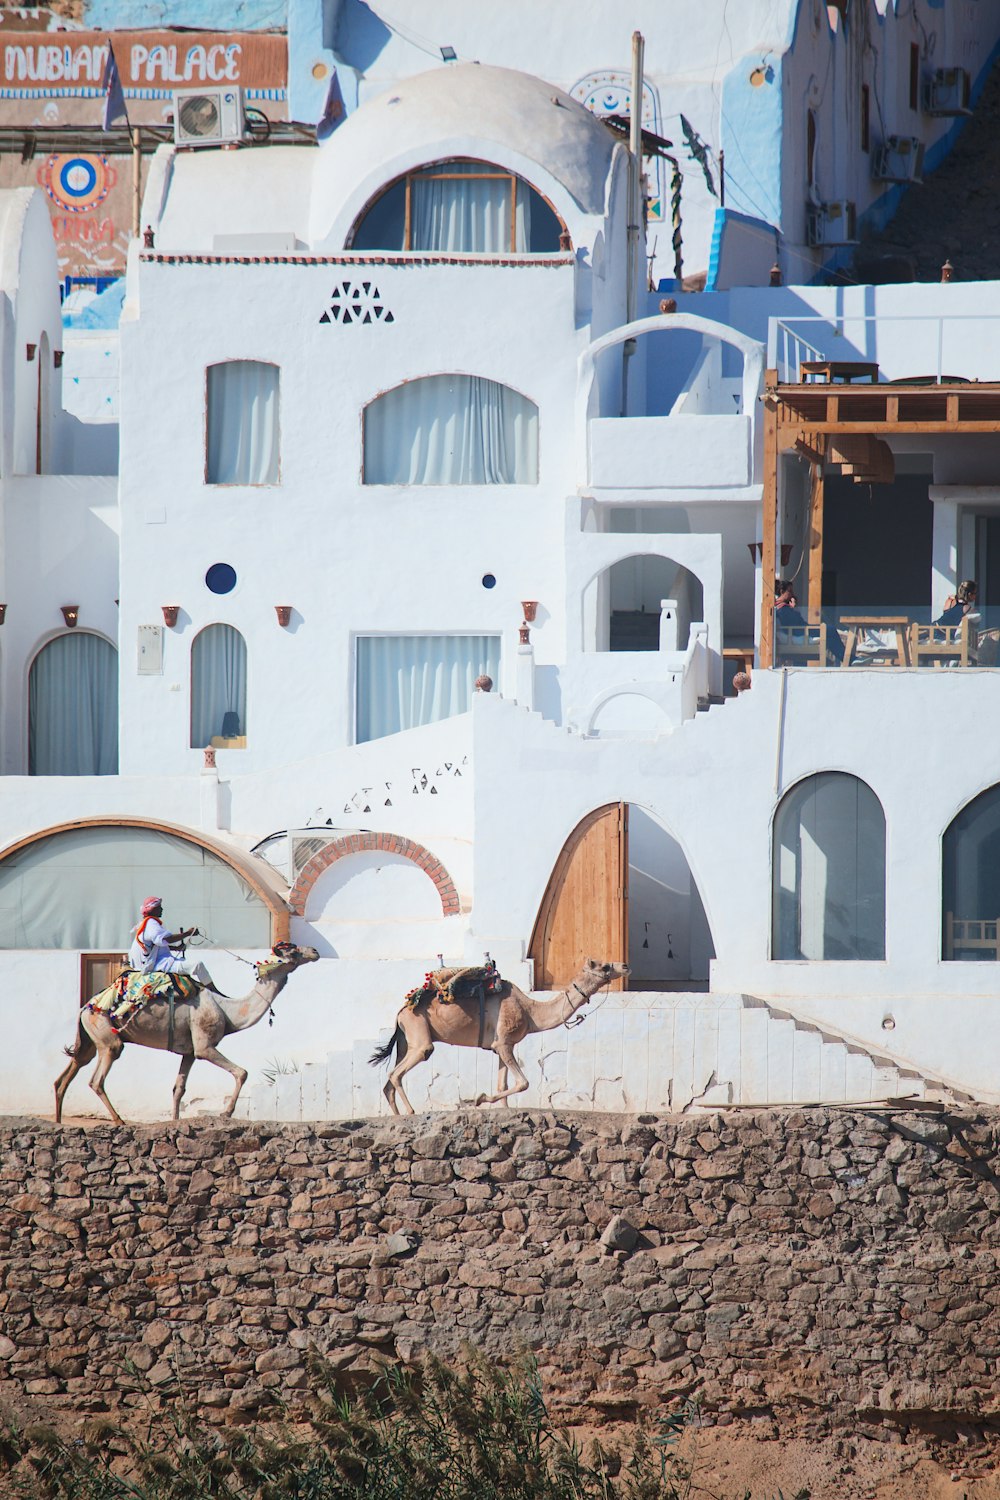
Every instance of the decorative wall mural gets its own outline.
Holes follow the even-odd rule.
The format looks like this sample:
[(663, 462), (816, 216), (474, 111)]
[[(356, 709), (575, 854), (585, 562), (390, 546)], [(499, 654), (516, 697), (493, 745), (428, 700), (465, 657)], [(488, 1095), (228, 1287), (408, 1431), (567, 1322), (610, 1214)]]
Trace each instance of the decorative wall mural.
[[(568, 92), (598, 117), (613, 115), (631, 116), (631, 75), (625, 70), (597, 69), (581, 77)], [(665, 222), (669, 217), (669, 204), (663, 164), (659, 158), (644, 158), (644, 169), (649, 187), (648, 218), (650, 222)], [(658, 92), (648, 80), (643, 80), (642, 126), (658, 135), (663, 135)]]
[(105, 200), (117, 180), (117, 172), (104, 155), (54, 154), (38, 169), (38, 181), (51, 201), (59, 211), (69, 213), (84, 213), (94, 208)]

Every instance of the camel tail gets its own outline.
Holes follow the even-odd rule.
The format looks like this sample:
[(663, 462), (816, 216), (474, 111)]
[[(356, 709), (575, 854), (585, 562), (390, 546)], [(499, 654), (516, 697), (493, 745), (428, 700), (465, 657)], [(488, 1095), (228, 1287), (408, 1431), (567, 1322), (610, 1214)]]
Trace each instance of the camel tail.
[(83, 1030), (82, 1013), (78, 1023), (76, 1036), (72, 1045), (63, 1048), (65, 1055), (73, 1059), (80, 1059), (84, 1064), (88, 1061), (94, 1050), (92, 1041)]
[(387, 1061), (402, 1038), (401, 1028), (397, 1025), (396, 1029), (386, 1044), (373, 1052), (369, 1059), (369, 1065), (378, 1066)]

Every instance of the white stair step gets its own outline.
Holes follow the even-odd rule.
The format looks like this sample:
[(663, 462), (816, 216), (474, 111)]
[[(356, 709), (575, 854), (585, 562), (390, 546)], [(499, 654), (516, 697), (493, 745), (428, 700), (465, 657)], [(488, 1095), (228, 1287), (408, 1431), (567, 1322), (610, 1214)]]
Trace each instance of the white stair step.
[(791, 1100), (794, 1083), (794, 1043), (795, 1023), (790, 1020), (770, 1018), (766, 1035), (767, 1057), (767, 1102), (781, 1103)]
[(794, 1032), (792, 1093), (788, 1096), (791, 1101), (805, 1103), (818, 1100), (821, 1096), (821, 1056), (823, 1044), (820, 1034), (813, 1029), (797, 1028)]

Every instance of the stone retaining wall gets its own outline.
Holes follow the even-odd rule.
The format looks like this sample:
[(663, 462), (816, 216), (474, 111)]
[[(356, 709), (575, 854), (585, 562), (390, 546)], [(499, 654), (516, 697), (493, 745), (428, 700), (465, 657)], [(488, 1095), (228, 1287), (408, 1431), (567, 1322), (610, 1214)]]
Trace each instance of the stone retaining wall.
[[(762, 1419), (764, 1431), (823, 1433), (983, 1427), (1000, 1407), (994, 1373), (1000, 1345), (1000, 1231), (996, 1163), (1000, 1116), (818, 1111), (669, 1118), (486, 1112), (314, 1126), (193, 1122), (175, 1126), (73, 1129), (10, 1121), (0, 1132), (0, 1401), (77, 1415), (128, 1406), (186, 1385), (209, 1420), (248, 1421), (276, 1392), (295, 1400), (309, 1391), (306, 1351), (315, 1346), (345, 1369), (365, 1370), (378, 1356), (412, 1358), (427, 1348), (450, 1356), (469, 1340), (499, 1359), (523, 1345), (536, 1351), (552, 1408), (563, 1418), (593, 1422), (694, 1394), (712, 1420)], [(640, 1233), (631, 1249), (609, 1249), (599, 1238), (617, 1214)]]

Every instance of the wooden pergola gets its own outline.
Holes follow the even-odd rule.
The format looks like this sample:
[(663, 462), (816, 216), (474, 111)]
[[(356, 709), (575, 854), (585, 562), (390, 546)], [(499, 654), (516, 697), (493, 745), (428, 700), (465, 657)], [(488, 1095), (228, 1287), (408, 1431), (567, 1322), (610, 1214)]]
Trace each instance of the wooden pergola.
[[(778, 554), (777, 523), (779, 504), (778, 481), (781, 454), (795, 453), (810, 465), (808, 620), (820, 620), (824, 525), (824, 473), (828, 464), (860, 481), (891, 483), (895, 469), (888, 437), (910, 435), (1000, 434), (1000, 384), (943, 380), (928, 384), (876, 383), (877, 366), (827, 366), (826, 380), (795, 384), (779, 384), (777, 369), (766, 370), (763, 399), (764, 409), (762, 588), (759, 654), (760, 667), (774, 666), (774, 586)], [(847, 382), (863, 369), (871, 384), (838, 383), (838, 371)]]

